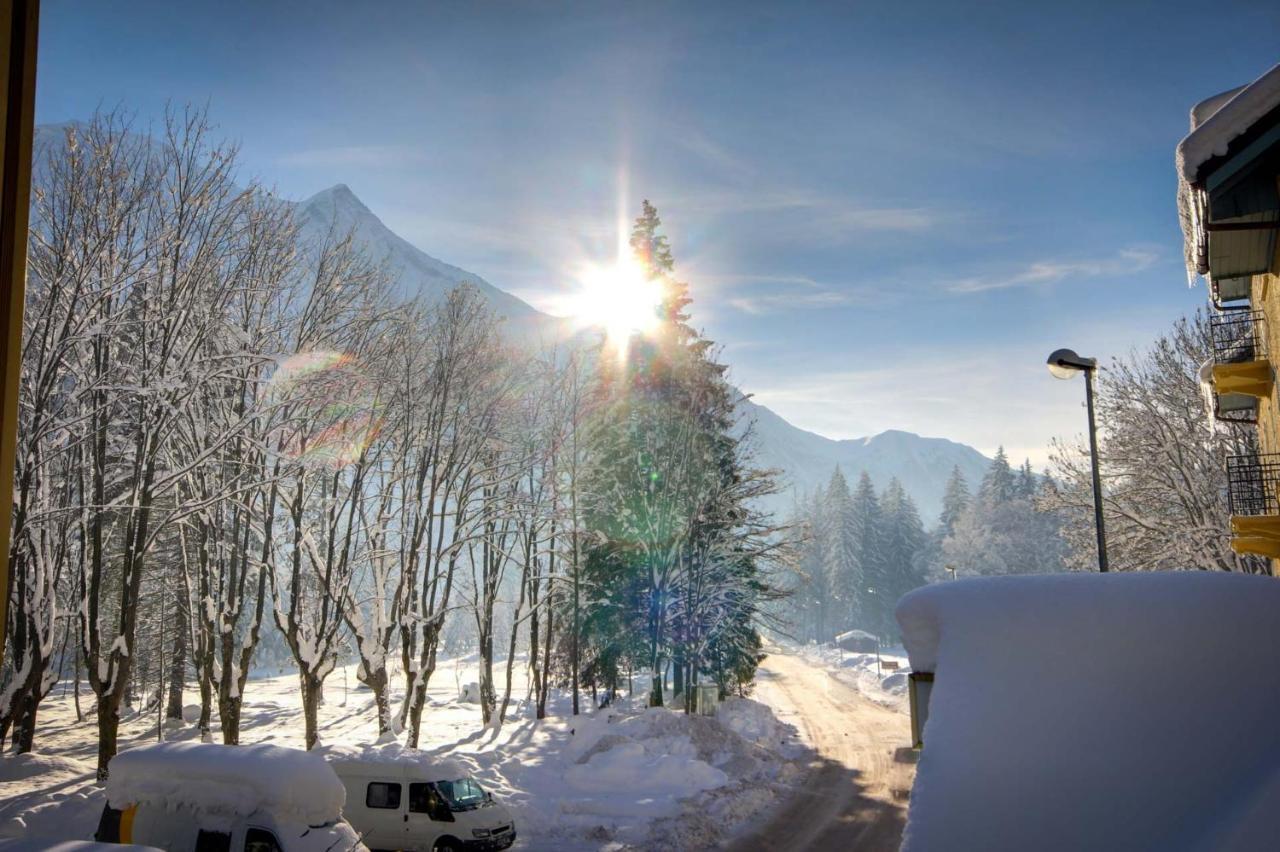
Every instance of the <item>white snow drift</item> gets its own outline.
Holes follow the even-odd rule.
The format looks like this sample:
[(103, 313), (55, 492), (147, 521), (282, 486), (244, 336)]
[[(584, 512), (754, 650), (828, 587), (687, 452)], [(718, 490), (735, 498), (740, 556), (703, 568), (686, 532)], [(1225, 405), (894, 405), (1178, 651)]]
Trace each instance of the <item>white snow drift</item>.
[(1274, 722), (1280, 697), (1280, 584), (1270, 578), (1204, 572), (985, 578), (933, 585), (905, 596), (897, 612), (913, 668), (937, 673), (902, 850), (1163, 850), (1238, 850), (1271, 848), (1280, 834), (1280, 727)]

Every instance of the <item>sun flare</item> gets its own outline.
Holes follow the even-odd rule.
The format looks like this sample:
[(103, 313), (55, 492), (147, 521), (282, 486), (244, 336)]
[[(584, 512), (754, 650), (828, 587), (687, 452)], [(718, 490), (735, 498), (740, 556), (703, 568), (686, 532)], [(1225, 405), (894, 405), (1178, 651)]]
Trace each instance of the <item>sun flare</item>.
[(609, 342), (623, 354), (632, 335), (651, 333), (659, 323), (659, 309), (663, 299), (663, 290), (660, 280), (650, 277), (640, 265), (628, 256), (611, 265), (587, 267), (582, 276), (580, 290), (572, 297), (571, 312), (580, 325), (603, 328)]

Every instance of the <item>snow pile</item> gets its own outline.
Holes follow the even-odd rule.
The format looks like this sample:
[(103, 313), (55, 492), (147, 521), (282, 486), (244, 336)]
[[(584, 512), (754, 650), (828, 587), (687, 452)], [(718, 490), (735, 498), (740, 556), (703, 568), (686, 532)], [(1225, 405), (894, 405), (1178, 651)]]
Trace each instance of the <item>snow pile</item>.
[(0, 782), (13, 782), (47, 774), (59, 774), (80, 775), (93, 770), (89, 765), (73, 758), (35, 753), (24, 753), (0, 757)]
[(674, 800), (728, 783), (728, 776), (698, 755), (699, 750), (693, 740), (692, 717), (663, 708), (650, 708), (633, 715), (606, 713), (582, 720), (565, 757), (575, 762), (564, 771), (565, 784), (582, 793), (596, 793), (602, 790), (626, 791), (628, 795), (659, 796), (642, 804), (654, 806), (646, 809), (658, 814), (671, 812)]
[(339, 817), (345, 800), (345, 788), (320, 755), (269, 745), (228, 746), (197, 743), (166, 743), (135, 748), (118, 754), (110, 763), (106, 794), (113, 808), (143, 803), (173, 810), (182, 809), (216, 818), (243, 817), (262, 809), (279, 819), (314, 825), (329, 822)]
[(1275, 579), (1239, 575), (1173, 572), (985, 578), (938, 584), (912, 592), (899, 603), (898, 617), (914, 669), (937, 672), (903, 849), (1062, 850), (1097, 849), (1223, 850), (1271, 848), (1280, 828), (1280, 730), (1273, 720), (1280, 695), (1280, 586)]
[(619, 742), (611, 748), (595, 753), (586, 764), (571, 766), (565, 771), (565, 781), (569, 786), (582, 792), (590, 792), (606, 787), (644, 794), (660, 794), (678, 798), (723, 785), (729, 780), (726, 774), (704, 762), (683, 754), (655, 754), (648, 751), (642, 742)]
[(366, 745), (336, 744), (314, 749), (312, 753), (321, 756), (332, 766), (380, 766), (413, 767), (420, 771), (421, 778), (427, 780), (453, 780), (469, 776), (472, 770), (459, 760), (425, 751), (406, 747), (397, 741)]
[(744, 739), (757, 744), (769, 747), (777, 746), (783, 739), (781, 727), (771, 709), (760, 702), (744, 698), (729, 698), (720, 704), (715, 716), (722, 725)]

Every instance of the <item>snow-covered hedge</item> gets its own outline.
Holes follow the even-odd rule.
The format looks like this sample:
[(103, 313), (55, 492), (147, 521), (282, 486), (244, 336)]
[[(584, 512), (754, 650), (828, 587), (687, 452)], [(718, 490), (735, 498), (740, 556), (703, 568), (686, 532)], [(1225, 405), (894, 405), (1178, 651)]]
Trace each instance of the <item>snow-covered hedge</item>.
[(988, 578), (937, 584), (906, 595), (897, 612), (913, 668), (936, 673), (903, 850), (1211, 850), (1274, 848), (1280, 825), (1280, 581), (1261, 577), (1197, 572)]

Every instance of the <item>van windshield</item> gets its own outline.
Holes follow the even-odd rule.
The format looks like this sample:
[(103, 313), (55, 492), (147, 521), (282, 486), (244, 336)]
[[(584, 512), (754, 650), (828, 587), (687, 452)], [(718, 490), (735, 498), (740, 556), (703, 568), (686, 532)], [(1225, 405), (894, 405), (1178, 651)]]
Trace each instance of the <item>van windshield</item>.
[(474, 809), (486, 803), (487, 799), (485, 792), (476, 781), (469, 778), (463, 778), (457, 780), (437, 782), (436, 787), (452, 811), (462, 811)]

